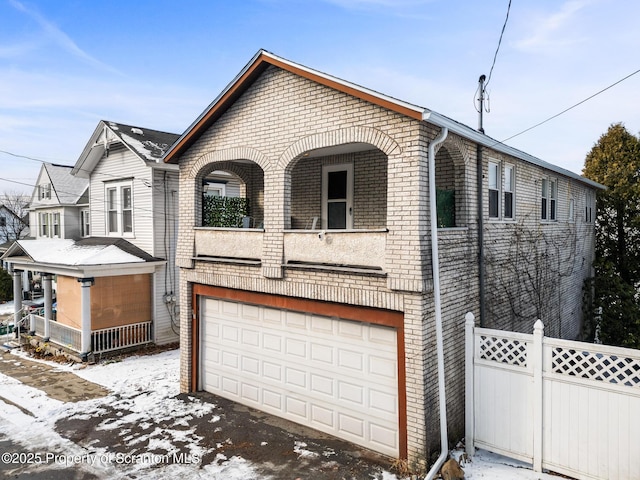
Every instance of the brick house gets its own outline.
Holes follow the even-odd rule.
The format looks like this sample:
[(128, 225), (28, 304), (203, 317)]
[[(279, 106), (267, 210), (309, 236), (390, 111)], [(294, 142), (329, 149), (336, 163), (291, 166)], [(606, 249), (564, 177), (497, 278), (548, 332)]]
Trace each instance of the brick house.
[[(441, 300), (450, 437), (463, 437), (464, 414), (463, 329), (465, 312), (483, 313), (483, 325), (527, 331), (538, 313), (548, 315), (550, 325), (567, 337), (579, 335), (582, 279), (589, 275), (594, 243), (593, 216), (595, 183), (505, 145), (441, 115), (260, 51), (166, 153), (165, 162), (180, 165), (180, 222), (176, 261), (181, 270), (181, 391), (205, 390), (338, 436), (381, 453), (414, 461), (427, 458), (438, 445), (438, 394), (435, 357), (434, 302), (429, 205), (429, 154), (434, 156), (437, 197)], [(203, 178), (216, 169), (239, 176), (251, 211), (250, 229), (202, 227)], [(544, 305), (525, 302), (528, 296), (546, 295)], [(540, 281), (523, 281), (534, 269)], [(486, 273), (479, 283), (479, 267)]]

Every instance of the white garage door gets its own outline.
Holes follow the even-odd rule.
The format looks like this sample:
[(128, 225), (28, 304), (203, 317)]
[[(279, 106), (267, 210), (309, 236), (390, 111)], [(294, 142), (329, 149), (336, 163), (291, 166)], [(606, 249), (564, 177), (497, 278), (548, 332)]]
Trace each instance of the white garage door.
[(397, 354), (395, 329), (371, 324), (206, 298), (201, 302), (201, 388), (212, 393), (316, 429), (391, 456), (399, 456)]

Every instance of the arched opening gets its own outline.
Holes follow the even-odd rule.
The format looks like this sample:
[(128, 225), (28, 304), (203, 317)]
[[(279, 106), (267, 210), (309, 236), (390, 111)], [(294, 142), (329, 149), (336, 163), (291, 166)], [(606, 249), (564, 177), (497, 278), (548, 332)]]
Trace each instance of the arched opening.
[(436, 153), (435, 162), (436, 195), (438, 228), (467, 227), (468, 217), (468, 211), (465, 192), (466, 184), (465, 163), (462, 155), (457, 148), (445, 143)]
[(307, 151), (293, 160), (289, 166), (290, 176), (290, 228), (304, 230), (322, 229), (327, 230), (373, 230), (386, 228), (387, 208), (387, 155), (373, 145), (365, 143), (349, 143)]
[(196, 196), (200, 201), (200, 205), (196, 212), (197, 217), (196, 224), (205, 227), (230, 228), (263, 228), (264, 222), (264, 172), (260, 166), (249, 160), (234, 160), (207, 164), (200, 172), (196, 179)]

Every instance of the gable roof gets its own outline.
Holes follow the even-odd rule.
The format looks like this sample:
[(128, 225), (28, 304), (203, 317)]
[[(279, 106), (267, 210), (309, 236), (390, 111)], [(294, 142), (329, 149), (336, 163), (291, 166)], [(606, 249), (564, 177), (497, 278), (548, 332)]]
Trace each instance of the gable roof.
[(179, 156), (191, 146), (255, 81), (269, 66), (275, 66), (318, 83), (419, 121), (425, 121), (440, 127), (445, 127), (464, 138), (471, 140), (481, 145), (541, 167), (580, 181), (595, 188), (605, 188), (598, 183), (509, 146), (472, 128), (427, 108), (418, 106), (395, 98), (290, 61), (261, 49), (216, 98), (185, 131), (168, 150), (163, 158), (166, 163), (177, 163)]
[(65, 205), (74, 205), (81, 199), (88, 188), (89, 184), (88, 179), (78, 177), (71, 174), (73, 167), (48, 163), (44, 163), (42, 167), (48, 176), (59, 203)]
[(177, 134), (123, 124), (110, 121), (101, 120), (95, 130), (72, 170), (71, 174), (87, 178), (113, 142), (120, 142), (146, 164), (154, 164), (160, 162), (171, 145), (179, 138)]

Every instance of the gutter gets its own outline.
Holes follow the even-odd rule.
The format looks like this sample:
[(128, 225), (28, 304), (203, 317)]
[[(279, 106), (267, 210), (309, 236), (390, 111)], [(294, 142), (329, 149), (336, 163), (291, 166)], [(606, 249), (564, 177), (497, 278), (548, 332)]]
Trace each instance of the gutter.
[(445, 125), (437, 137), (429, 143), (428, 151), (430, 222), (433, 280), (436, 338), (438, 374), (439, 406), (441, 442), (441, 454), (426, 476), (424, 480), (432, 480), (448, 456), (448, 442), (444, 364), (443, 340), (442, 325), (438, 246), (436, 193), (435, 172), (435, 147), (445, 141), (448, 134), (448, 129)]

